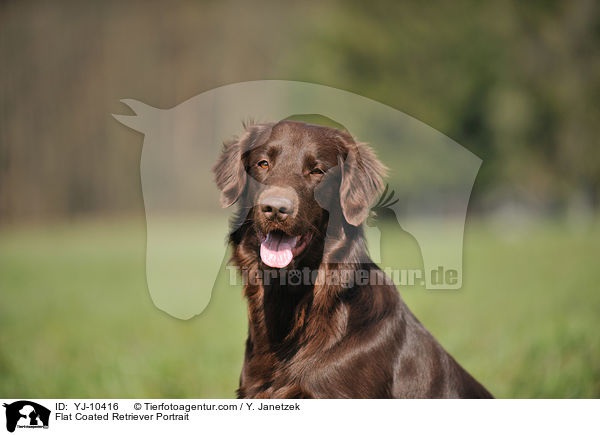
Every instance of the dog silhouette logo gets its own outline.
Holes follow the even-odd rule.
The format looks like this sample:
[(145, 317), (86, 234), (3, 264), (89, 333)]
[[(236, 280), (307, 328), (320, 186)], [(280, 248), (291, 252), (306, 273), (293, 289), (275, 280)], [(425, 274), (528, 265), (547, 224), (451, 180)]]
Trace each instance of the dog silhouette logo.
[(51, 411), (45, 407), (32, 401), (22, 400), (7, 404), (2, 404), (6, 409), (6, 427), (9, 432), (14, 432), (16, 428), (48, 428), (50, 415)]

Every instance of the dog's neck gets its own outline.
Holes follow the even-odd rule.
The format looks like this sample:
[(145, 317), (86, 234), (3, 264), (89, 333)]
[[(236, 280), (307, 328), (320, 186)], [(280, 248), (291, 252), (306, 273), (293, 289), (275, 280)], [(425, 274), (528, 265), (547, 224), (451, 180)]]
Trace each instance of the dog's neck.
[[(258, 279), (253, 283), (245, 282), (245, 295), (248, 299), (250, 337), (254, 336), (254, 341), (267, 345), (271, 350), (280, 349), (285, 352), (286, 345), (294, 342), (304, 333), (309, 317), (314, 328), (319, 322), (314, 319), (319, 315), (325, 320), (335, 312), (336, 307), (327, 304), (339, 304), (338, 298), (330, 297), (332, 292), (339, 293), (344, 289), (339, 280), (330, 281), (331, 274), (343, 272), (352, 272), (363, 264), (371, 262), (368, 256), (362, 228), (351, 226), (341, 219), (329, 223), (323, 230), (327, 234), (315, 238), (309, 249), (292, 268), (280, 269), (268, 268), (261, 263), (257, 251), (251, 267), (255, 269)], [(248, 247), (241, 245), (245, 237), (235, 237), (232, 233), (231, 241), (234, 248), (233, 260), (241, 268), (248, 268), (248, 263), (242, 264), (242, 259), (247, 257), (239, 254), (241, 250), (247, 251)], [(239, 228), (247, 235), (254, 231), (251, 225), (247, 225), (245, 229)]]

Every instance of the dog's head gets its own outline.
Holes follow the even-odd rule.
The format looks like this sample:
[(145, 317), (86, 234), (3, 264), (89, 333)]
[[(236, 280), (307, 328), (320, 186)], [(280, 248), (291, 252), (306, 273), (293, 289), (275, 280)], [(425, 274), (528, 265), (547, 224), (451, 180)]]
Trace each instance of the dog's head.
[(322, 238), (326, 228), (334, 216), (338, 224), (360, 226), (367, 216), (372, 203), (381, 189), (384, 166), (379, 162), (370, 148), (364, 144), (355, 142), (347, 131), (295, 121), (282, 121), (278, 123), (259, 124), (247, 127), (245, 134), (238, 140), (226, 143), (217, 164), (213, 168), (217, 185), (220, 189), (222, 207), (228, 207), (239, 200), (243, 211), (247, 210), (249, 219), (257, 236), (257, 249), (264, 264), (271, 267), (282, 268), (299, 259), (315, 239)]

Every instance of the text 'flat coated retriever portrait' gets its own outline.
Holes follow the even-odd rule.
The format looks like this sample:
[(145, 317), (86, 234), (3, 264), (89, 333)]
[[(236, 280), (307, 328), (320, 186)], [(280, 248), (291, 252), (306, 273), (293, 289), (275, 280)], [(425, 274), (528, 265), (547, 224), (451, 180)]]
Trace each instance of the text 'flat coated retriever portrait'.
[[(371, 207), (382, 190), (385, 168), (367, 145), (355, 142), (347, 131), (295, 121), (249, 125), (241, 139), (226, 143), (214, 171), (223, 206), (238, 205), (229, 239), (233, 251), (232, 260), (244, 273), (244, 290), (248, 303), (249, 329), (238, 394), (239, 398), (491, 398), (490, 393), (461, 367), (442, 347), (410, 312), (390, 279), (369, 258), (362, 228)], [(342, 277), (353, 276), (349, 285)]]

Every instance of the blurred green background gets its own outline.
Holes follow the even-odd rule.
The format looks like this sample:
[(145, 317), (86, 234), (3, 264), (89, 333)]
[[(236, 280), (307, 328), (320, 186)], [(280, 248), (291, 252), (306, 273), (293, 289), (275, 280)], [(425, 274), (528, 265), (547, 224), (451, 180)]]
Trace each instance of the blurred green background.
[(379, 101), (404, 112), (440, 131), (484, 159), (475, 184), (465, 233), (463, 289), (456, 291), (402, 290), (407, 304), (453, 356), (498, 397), (600, 397), (600, 285), (600, 225), (597, 217), (600, 200), (600, 10), (596, 1), (577, 0), (570, 2), (440, 2), (430, 6), (417, 2), (241, 2), (4, 2), (0, 3), (0, 257), (0, 397), (232, 397), (237, 385), (247, 321), (241, 291), (222, 275), (209, 307), (190, 322), (173, 319), (153, 306), (145, 284), (145, 227), (139, 169), (142, 137), (111, 119), (110, 113), (127, 113), (118, 100), (132, 98), (166, 109), (211, 88), (241, 81), (271, 79), (307, 81), (347, 90)]

